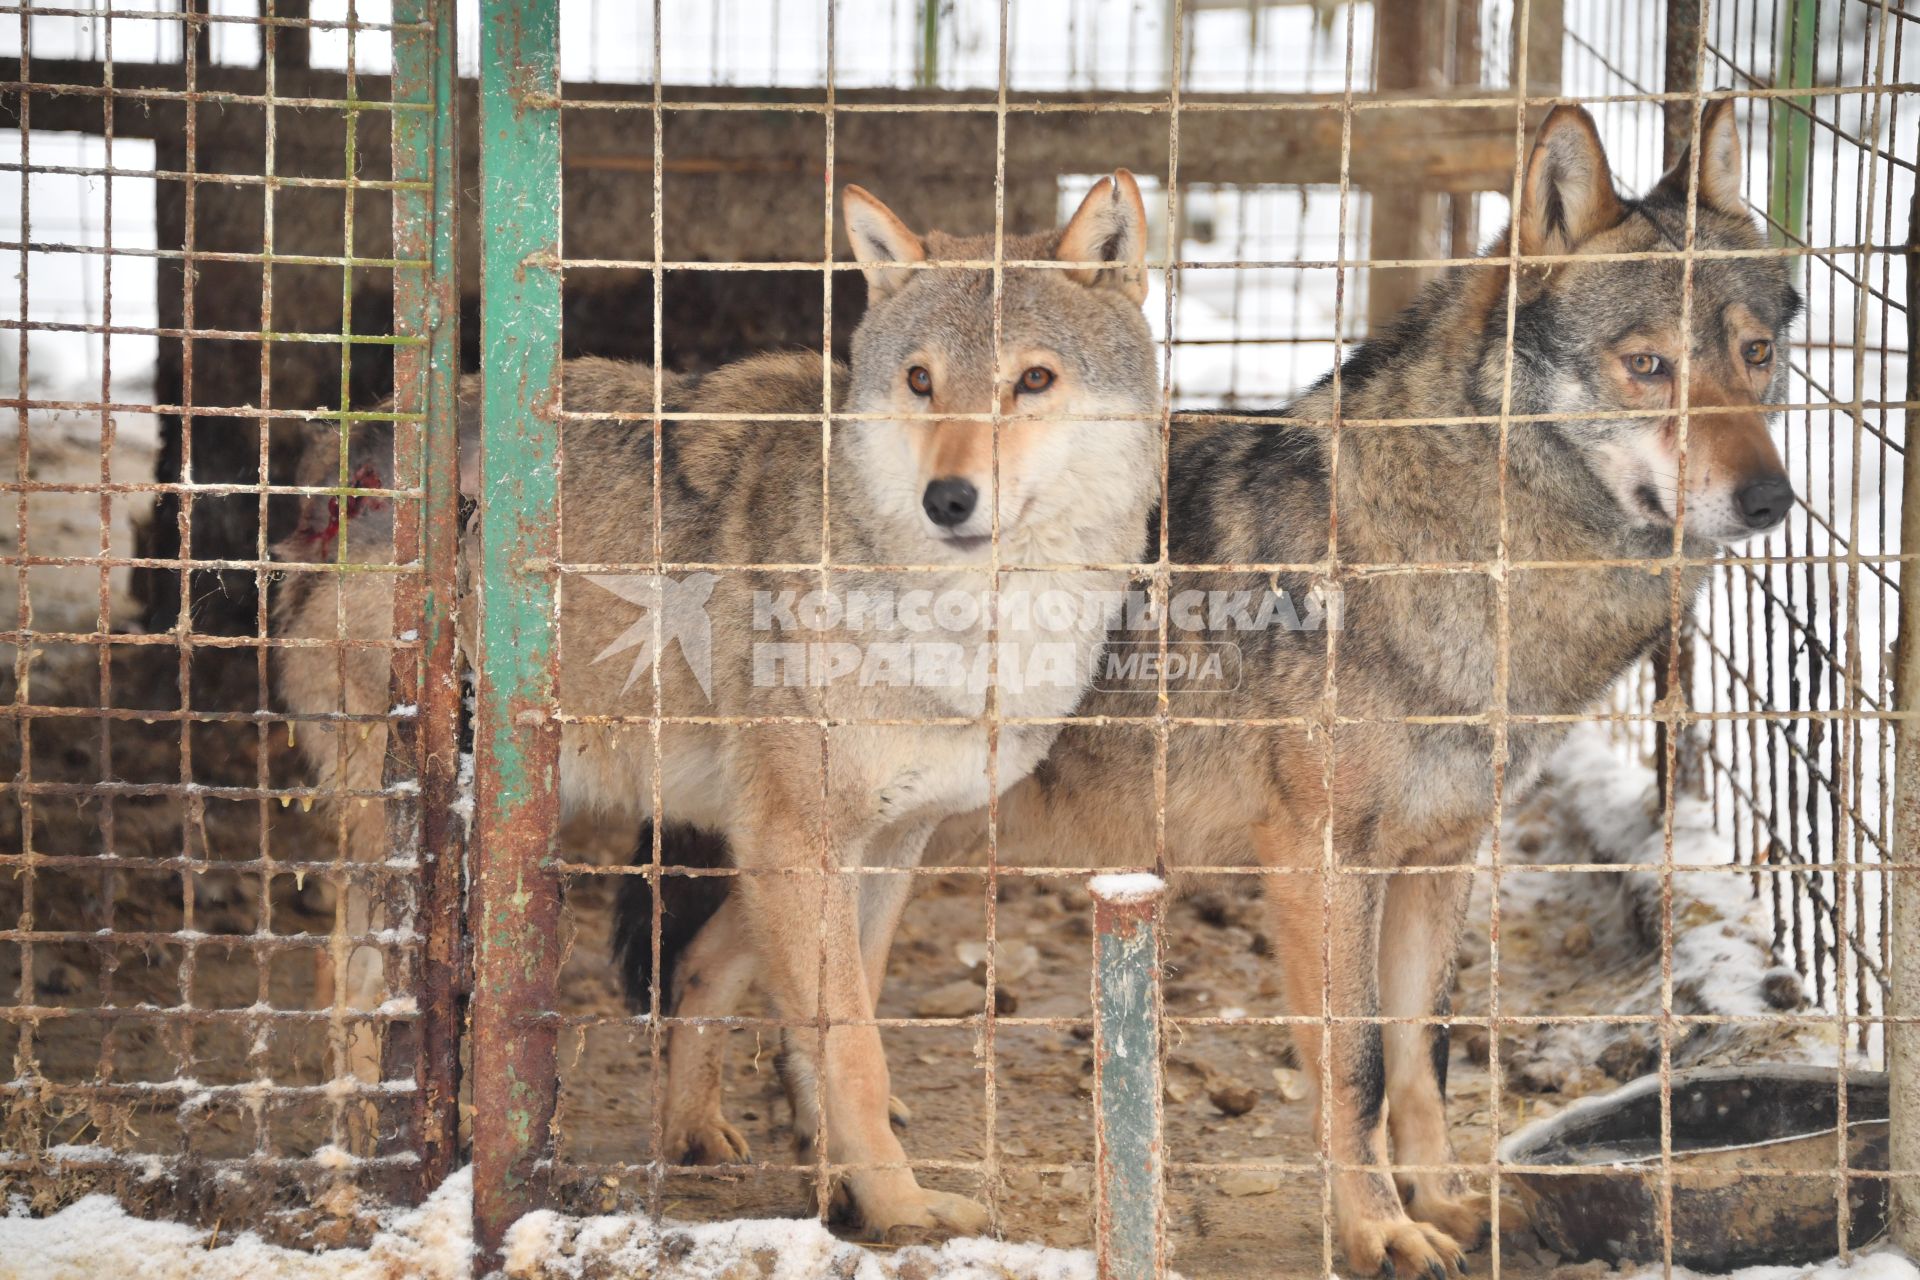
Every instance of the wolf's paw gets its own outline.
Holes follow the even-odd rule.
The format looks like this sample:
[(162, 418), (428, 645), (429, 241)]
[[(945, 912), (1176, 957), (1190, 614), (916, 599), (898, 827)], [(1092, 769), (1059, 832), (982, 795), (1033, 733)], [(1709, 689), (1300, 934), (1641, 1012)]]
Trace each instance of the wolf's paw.
[(669, 1159), (683, 1165), (706, 1165), (744, 1163), (751, 1159), (749, 1144), (743, 1134), (718, 1114), (691, 1123), (683, 1130), (671, 1130), (666, 1134), (665, 1147)]
[(861, 1202), (859, 1208), (864, 1236), (871, 1241), (887, 1243), (913, 1243), (925, 1237), (968, 1236), (983, 1234), (989, 1226), (988, 1210), (978, 1202), (956, 1194), (916, 1188), (913, 1193), (889, 1197), (882, 1203)]
[(888, 1103), (888, 1112), (890, 1124), (896, 1129), (906, 1128), (911, 1122), (913, 1117), (911, 1109), (896, 1096), (890, 1096)]
[(1485, 1240), (1490, 1222), (1490, 1202), (1487, 1194), (1470, 1192), (1449, 1195), (1423, 1190), (1413, 1196), (1408, 1206), (1408, 1214), (1417, 1221), (1428, 1224), (1463, 1244), (1470, 1251), (1477, 1250)]
[(1350, 1268), (1355, 1276), (1381, 1276), (1396, 1280), (1448, 1280), (1452, 1274), (1466, 1275), (1467, 1267), (1464, 1252), (1451, 1236), (1426, 1223), (1403, 1219), (1369, 1219), (1345, 1225), (1341, 1233)]

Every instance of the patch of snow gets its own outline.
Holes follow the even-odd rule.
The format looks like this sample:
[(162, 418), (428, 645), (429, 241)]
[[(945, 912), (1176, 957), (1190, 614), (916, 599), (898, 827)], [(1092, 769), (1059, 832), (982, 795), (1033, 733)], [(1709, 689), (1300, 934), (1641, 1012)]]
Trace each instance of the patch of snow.
[[(1710, 806), (1691, 797), (1677, 799), (1672, 817), (1670, 858), (1653, 771), (1625, 758), (1596, 725), (1570, 732), (1535, 789), (1508, 818), (1502, 833), (1500, 908), (1503, 922), (1503, 1001), (1508, 1008), (1558, 1012), (1641, 1016), (1661, 1013), (1666, 1001), (1660, 946), (1666, 920), (1662, 886), (1671, 881), (1671, 1007), (1674, 1013), (1767, 1019), (1744, 1024), (1692, 1024), (1674, 1039), (1673, 1062), (1678, 1067), (1739, 1059), (1837, 1063), (1840, 1050), (1821, 1029), (1781, 1022), (1782, 1008), (1768, 999), (1794, 990), (1794, 975), (1775, 957), (1766, 900), (1755, 894), (1750, 875), (1734, 868), (1730, 839), (1714, 830)], [(1644, 1024), (1593, 1022), (1545, 1025), (1516, 1032), (1504, 1054), (1509, 1075), (1529, 1089), (1580, 1094), (1643, 1074), (1658, 1059), (1657, 1030)], [(1473, 918), (1485, 920), (1487, 879), (1483, 874)], [(1483, 932), (1469, 944), (1484, 962), (1487, 942)], [(1552, 870), (1561, 866), (1620, 868), (1612, 870)]]
[[(1754, 1266), (1730, 1273), (1724, 1280), (1920, 1280), (1920, 1268), (1897, 1249), (1887, 1248), (1855, 1255), (1849, 1263), (1836, 1258), (1820, 1263), (1803, 1266)], [(1628, 1280), (1662, 1280), (1663, 1271), (1656, 1267), (1633, 1274)], [(1704, 1280), (1700, 1274), (1681, 1267), (1673, 1267), (1672, 1280)]]
[(111, 1196), (90, 1195), (43, 1219), (15, 1213), (0, 1219), (0, 1280), (91, 1280), (108, 1275), (120, 1280), (421, 1280), (464, 1280), (471, 1272), (472, 1179), (470, 1169), (452, 1175), (420, 1208), (388, 1213), (368, 1246), (310, 1253), (269, 1244), (248, 1231), (224, 1241), (203, 1228), (131, 1217)]
[(646, 1276), (653, 1280), (711, 1280), (723, 1276), (752, 1276), (759, 1280), (810, 1280), (829, 1275), (846, 1280), (895, 1280), (903, 1275), (934, 1280), (1094, 1280), (1094, 1256), (1088, 1251), (970, 1238), (876, 1253), (835, 1238), (816, 1220), (751, 1220), (691, 1225), (660, 1225), (636, 1216), (571, 1217), (544, 1211), (525, 1216), (510, 1229), (504, 1243), (504, 1271), (511, 1280), (574, 1280), (603, 1276)]
[(1137, 872), (1095, 875), (1088, 882), (1088, 891), (1095, 897), (1113, 904), (1129, 904), (1147, 900), (1163, 892), (1167, 883), (1160, 877), (1151, 873)]
[[(681, 1225), (628, 1215), (578, 1217), (540, 1210), (513, 1224), (503, 1245), (504, 1274), (511, 1280), (592, 1280), (631, 1276), (659, 1280), (717, 1280), (720, 1276), (766, 1280), (901, 1280), (1093, 1280), (1095, 1268), (1091, 1252), (976, 1238), (877, 1252), (837, 1239), (817, 1220), (757, 1220)], [(419, 1209), (387, 1211), (367, 1247), (308, 1252), (271, 1245), (248, 1231), (230, 1238), (199, 1227), (135, 1218), (109, 1195), (90, 1195), (45, 1218), (29, 1217), (24, 1199), (10, 1200), (0, 1221), (0, 1280), (265, 1280), (466, 1280), (473, 1262), (471, 1168), (453, 1174)], [(355, 1161), (331, 1146), (315, 1153), (329, 1167), (345, 1168)], [(1859, 1273), (1844, 1280), (1913, 1280), (1908, 1276)]]
[(448, 807), (465, 822), (470, 833), (475, 811), (475, 754), (471, 751), (462, 751), (459, 756), (455, 798)]

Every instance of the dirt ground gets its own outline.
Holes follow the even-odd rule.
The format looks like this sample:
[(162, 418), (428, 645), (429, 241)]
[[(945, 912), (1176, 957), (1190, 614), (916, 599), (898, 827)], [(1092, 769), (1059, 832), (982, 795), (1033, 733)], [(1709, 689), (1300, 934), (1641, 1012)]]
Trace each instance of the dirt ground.
[[(989, 1050), (981, 1023), (884, 1029), (894, 1092), (913, 1113), (901, 1136), (911, 1159), (981, 1161), (992, 1131), (1001, 1175), (991, 1186), (965, 1171), (923, 1171), (922, 1182), (987, 1200), (1003, 1237), (1066, 1247), (1090, 1247), (1093, 1134), (1089, 991), (1092, 903), (1075, 878), (1003, 879), (995, 913), (1007, 993)], [(1312, 1112), (1282, 1026), (1173, 1028), (1165, 1086), (1169, 1237), (1176, 1265), (1188, 1278), (1317, 1273), (1323, 1257), (1322, 1178), (1313, 1172)], [(1170, 909), (1164, 994), (1170, 1015), (1263, 1017), (1282, 1014), (1281, 991), (1251, 881), (1221, 881), (1183, 897)], [(638, 1025), (590, 1028), (563, 1043), (559, 1150), (562, 1166), (640, 1162), (650, 1150), (653, 1082), (647, 1030)], [(907, 910), (879, 1010), (881, 1018), (931, 1017), (965, 1002), (971, 967), (960, 946), (985, 938), (985, 875), (930, 877)], [(660, 1210), (669, 1220), (710, 1221), (745, 1216), (802, 1216), (814, 1212), (810, 1182), (799, 1173), (766, 1169), (729, 1173), (676, 1168), (662, 1181)], [(742, 1028), (729, 1033), (727, 1111), (761, 1162), (790, 1161), (789, 1107), (774, 1069), (772, 1031)], [(583, 875), (569, 887), (570, 916), (577, 930), (563, 981), (563, 1002), (570, 1010), (618, 1016), (624, 1012), (616, 978), (605, 963), (612, 879)], [(1493, 1105), (1484, 1035), (1456, 1037), (1449, 1082), (1456, 1141), (1463, 1159), (1488, 1161)], [(648, 1203), (646, 1177), (584, 1172), (570, 1182), (574, 1212), (610, 1212)], [(1500, 1102), (1503, 1132), (1554, 1107), (1535, 1094), (1507, 1091)], [(1530, 1235), (1515, 1235), (1503, 1247), (1502, 1272), (1524, 1276), (1541, 1269)], [(1485, 978), (1463, 973), (1460, 1012), (1484, 1010)], [(1240, 1163), (1292, 1164), (1293, 1171), (1235, 1170)]]
[[(31, 807), (32, 849), (57, 861), (34, 869), (34, 927), (98, 936), (33, 946), (32, 976), (23, 982), (21, 946), (0, 944), (0, 1008), (33, 1002), (31, 1053), (43, 1078), (57, 1084), (152, 1084), (103, 1099), (78, 1091), (42, 1101), (15, 1091), (0, 1119), (0, 1149), (74, 1148), (132, 1157), (104, 1173), (0, 1174), (0, 1196), (20, 1192), (44, 1212), (90, 1189), (112, 1189), (133, 1208), (205, 1222), (242, 1220), (285, 1243), (322, 1243), (364, 1235), (371, 1205), (338, 1188), (377, 1181), (352, 1168), (351, 1156), (405, 1149), (404, 1108), (361, 1109), (317, 1089), (290, 1097), (192, 1086), (324, 1085), (339, 1045), (326, 1019), (271, 1023), (246, 1011), (316, 1009), (314, 949), (335, 921), (336, 830), (326, 809), (220, 797), (218, 788), (299, 781), (283, 725), (194, 725), (187, 772), (202, 792), (39, 797)], [(990, 1035), (980, 1022), (883, 1030), (896, 1094), (913, 1112), (902, 1139), (914, 1160), (985, 1161), (990, 1132), (999, 1175), (987, 1186), (973, 1170), (925, 1169), (921, 1180), (988, 1201), (1002, 1238), (1077, 1248), (1090, 1244), (1093, 1131), (1089, 1010), (1090, 900), (1076, 877), (1008, 878), (999, 883), (995, 913), (1004, 999)], [(1169, 1236), (1177, 1268), (1192, 1277), (1317, 1273), (1327, 1249), (1309, 1106), (1281, 1026), (1169, 1027), (1165, 1096)], [(581, 873), (568, 879), (561, 1013), (617, 1019), (563, 1033), (554, 1169), (564, 1209), (582, 1214), (655, 1208), (672, 1221), (810, 1215), (814, 1199), (798, 1171), (669, 1169), (656, 1185), (647, 1173), (654, 1087), (648, 1026), (627, 1018), (607, 945), (616, 877)], [(1501, 925), (1501, 1009), (1508, 1014), (1608, 1011), (1646, 975), (1648, 958), (1602, 895), (1514, 896)], [(1285, 1012), (1250, 876), (1195, 885), (1169, 909), (1164, 994), (1169, 1014), (1256, 1019)], [(908, 909), (891, 962), (881, 1017), (953, 1017), (985, 998), (970, 976), (987, 933), (985, 873), (930, 877)], [(177, 782), (182, 775), (178, 723), (78, 718), (35, 721), (28, 748), (37, 781)], [(1644, 1048), (1625, 1037), (1564, 1070), (1538, 1030), (1518, 1027), (1502, 1041), (1501, 1133), (1645, 1069)], [(729, 1032), (727, 1111), (764, 1162), (790, 1158), (787, 1105), (774, 1071), (772, 1033)], [(1450, 1065), (1451, 1117), (1462, 1159), (1488, 1161), (1495, 1107), (1485, 1031), (1457, 1030)], [(179, 1155), (303, 1159), (250, 1201), (218, 1176), (168, 1194), (141, 1161)], [(1510, 820), (1516, 858), (1530, 846), (1545, 860), (1598, 861), (1564, 804), (1549, 789)], [(164, 709), (179, 704), (174, 651), (117, 649), (110, 672), (118, 704)], [(195, 707), (254, 707), (258, 696), (251, 654), (195, 661)], [(1455, 1012), (1467, 1019), (1487, 1013), (1489, 896), (1481, 884), (1463, 948)], [(629, 855), (634, 833), (585, 820), (562, 833), (568, 859), (608, 867)], [(98, 667), (84, 654), (35, 683), (35, 701), (95, 702)], [(1501, 1244), (1506, 1275), (1548, 1274), (1557, 1264), (1521, 1229)], [(27, 811), (12, 793), (0, 814), (0, 840), (9, 851), (24, 847)], [(23, 878), (0, 875), (0, 929), (17, 927), (25, 902)], [(401, 938), (388, 957), (400, 997), (413, 945)], [(20, 736), (0, 734), (0, 776), (19, 768)], [(1753, 1046), (1719, 1045), (1717, 1056), (1754, 1056)], [(152, 870), (118, 865), (134, 857), (165, 860)], [(187, 1019), (168, 1012), (186, 1005), (218, 1016)], [(1284, 1171), (1235, 1168), (1252, 1161), (1295, 1165)]]

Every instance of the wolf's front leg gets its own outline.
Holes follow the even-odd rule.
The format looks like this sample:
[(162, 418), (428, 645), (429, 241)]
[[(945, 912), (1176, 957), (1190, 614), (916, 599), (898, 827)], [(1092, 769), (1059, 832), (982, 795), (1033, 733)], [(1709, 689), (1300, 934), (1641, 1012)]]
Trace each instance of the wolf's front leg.
[(1316, 829), (1289, 823), (1263, 827), (1256, 834), (1263, 862), (1280, 873), (1265, 877), (1265, 899), (1270, 908), (1290, 1014), (1322, 1021), (1295, 1025), (1294, 1037), (1303, 1070), (1313, 1082), (1316, 1132), (1331, 1170), (1337, 1239), (1354, 1274), (1445, 1279), (1450, 1267), (1465, 1270), (1464, 1252), (1451, 1237), (1431, 1225), (1411, 1220), (1386, 1169), (1384, 1052), (1380, 1023), (1354, 1020), (1376, 1017), (1380, 1008), (1377, 971), (1383, 891), (1380, 876), (1335, 872), (1329, 893)]
[[(858, 874), (824, 870), (818, 851), (819, 825), (808, 821), (804, 804), (767, 803), (754, 827), (732, 833), (741, 874), (732, 893), (759, 958), (760, 977), (777, 1016), (788, 1024), (786, 1076), (796, 1095), (796, 1129), (803, 1151), (824, 1137), (829, 1163), (840, 1166), (862, 1225), (871, 1238), (885, 1238), (897, 1228), (922, 1228), (959, 1234), (979, 1233), (989, 1225), (986, 1209), (972, 1199), (919, 1187), (889, 1120), (889, 1075), (873, 1014), (873, 1004), (861, 946)], [(831, 866), (858, 864), (858, 857), (845, 849), (834, 851)]]
[[(750, 1158), (745, 1136), (726, 1120), (722, 1106), (725, 1028), (688, 1025), (680, 1020), (717, 1019), (735, 1015), (753, 979), (754, 955), (737, 900), (731, 893), (678, 958), (676, 991), (663, 993), (671, 1012), (665, 1100), (664, 1157), (682, 1164), (715, 1164)], [(893, 940), (914, 884), (911, 873), (869, 871), (860, 877), (860, 938), (869, 998), (877, 1005)], [(932, 824), (900, 824), (874, 841), (871, 860), (875, 867), (910, 867), (919, 865)], [(810, 1089), (795, 1089), (792, 1075), (784, 1076), (795, 1112), (795, 1132), (808, 1142), (819, 1127)], [(890, 1120), (902, 1127), (912, 1118), (908, 1106), (896, 1097), (889, 1100)], [(781, 1036), (783, 1058), (789, 1053)]]

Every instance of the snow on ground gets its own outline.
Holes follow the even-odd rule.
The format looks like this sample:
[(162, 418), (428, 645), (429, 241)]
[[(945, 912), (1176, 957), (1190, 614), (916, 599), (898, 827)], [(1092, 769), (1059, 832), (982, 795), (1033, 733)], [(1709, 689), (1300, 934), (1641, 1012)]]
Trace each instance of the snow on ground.
[[(665, 1227), (638, 1216), (575, 1217), (542, 1211), (516, 1223), (506, 1242), (505, 1275), (511, 1280), (719, 1280), (818, 1280), (1093, 1280), (1094, 1264), (1090, 1252), (968, 1238), (879, 1253), (836, 1239), (816, 1220), (763, 1220)], [(110, 1196), (90, 1195), (45, 1218), (28, 1217), (16, 1203), (13, 1216), (0, 1216), (0, 1280), (346, 1280), (462, 1280), (471, 1273), (471, 1168), (458, 1172), (417, 1210), (393, 1212), (368, 1246), (309, 1253), (268, 1244), (247, 1232), (226, 1239), (198, 1227), (133, 1218)]]
[(197, 1227), (133, 1218), (110, 1196), (90, 1195), (43, 1219), (17, 1215), (0, 1217), (0, 1280), (194, 1280), (463, 1280), (470, 1274), (472, 1183), (470, 1168), (452, 1176), (418, 1209), (393, 1212), (365, 1249), (336, 1249), (315, 1255), (268, 1244), (246, 1231), (225, 1240)]
[[(1803, 983), (1773, 953), (1768, 902), (1755, 894), (1750, 875), (1729, 871), (1732, 847), (1703, 801), (1682, 797), (1674, 808), (1670, 864), (1653, 772), (1625, 758), (1597, 725), (1571, 732), (1539, 783), (1510, 816), (1503, 831), (1500, 884), (1500, 1003), (1503, 1016), (1573, 1014), (1642, 1017), (1661, 1013), (1666, 999), (1661, 954), (1664, 928), (1663, 883), (1671, 873), (1671, 1008), (1674, 1013), (1770, 1019), (1742, 1024), (1686, 1024), (1674, 1041), (1674, 1066), (1750, 1061), (1836, 1062), (1838, 1054), (1831, 1025), (1781, 1022), (1783, 1013), (1807, 1013)], [(1502, 1053), (1511, 1086), (1580, 1097), (1658, 1068), (1659, 1028), (1655, 1024), (1590, 1022), (1552, 1025), (1514, 1024)], [(1488, 856), (1484, 851), (1469, 935), (1462, 948), (1463, 984), (1484, 1002), (1487, 971)]]
[(817, 1220), (762, 1220), (661, 1227), (639, 1217), (619, 1215), (583, 1218), (538, 1211), (517, 1222), (506, 1237), (506, 1275), (514, 1280), (601, 1280), (641, 1275), (660, 1280), (716, 1280), (721, 1277), (761, 1280), (996, 1280), (1093, 1280), (1095, 1260), (1090, 1252), (974, 1238), (876, 1253), (835, 1238)]
[[(1920, 1268), (1899, 1251), (1889, 1248), (1855, 1255), (1849, 1263), (1834, 1259), (1813, 1266), (1755, 1266), (1731, 1273), (1727, 1280), (1920, 1280)], [(1658, 1267), (1633, 1275), (1629, 1280), (1663, 1280), (1664, 1273)], [(1699, 1274), (1676, 1266), (1671, 1273), (1673, 1280), (1696, 1280)]]
[[(1092, 1280), (1095, 1270), (1092, 1253), (978, 1238), (876, 1253), (835, 1238), (814, 1220), (764, 1220), (663, 1227), (636, 1216), (575, 1217), (542, 1211), (524, 1217), (507, 1233), (504, 1275), (511, 1280), (821, 1280)], [(454, 1174), (420, 1209), (395, 1213), (367, 1247), (311, 1254), (269, 1245), (246, 1233), (224, 1242), (198, 1228), (133, 1218), (108, 1196), (92, 1195), (47, 1218), (0, 1217), (0, 1280), (285, 1280), (457, 1280), (471, 1274), (471, 1169)], [(1734, 1273), (1730, 1280), (1920, 1280), (1920, 1269), (1895, 1250), (1885, 1249), (1806, 1267), (1753, 1267)], [(1631, 1280), (1663, 1280), (1660, 1268), (1633, 1273)], [(1697, 1273), (1675, 1267), (1672, 1280), (1701, 1280)]]

